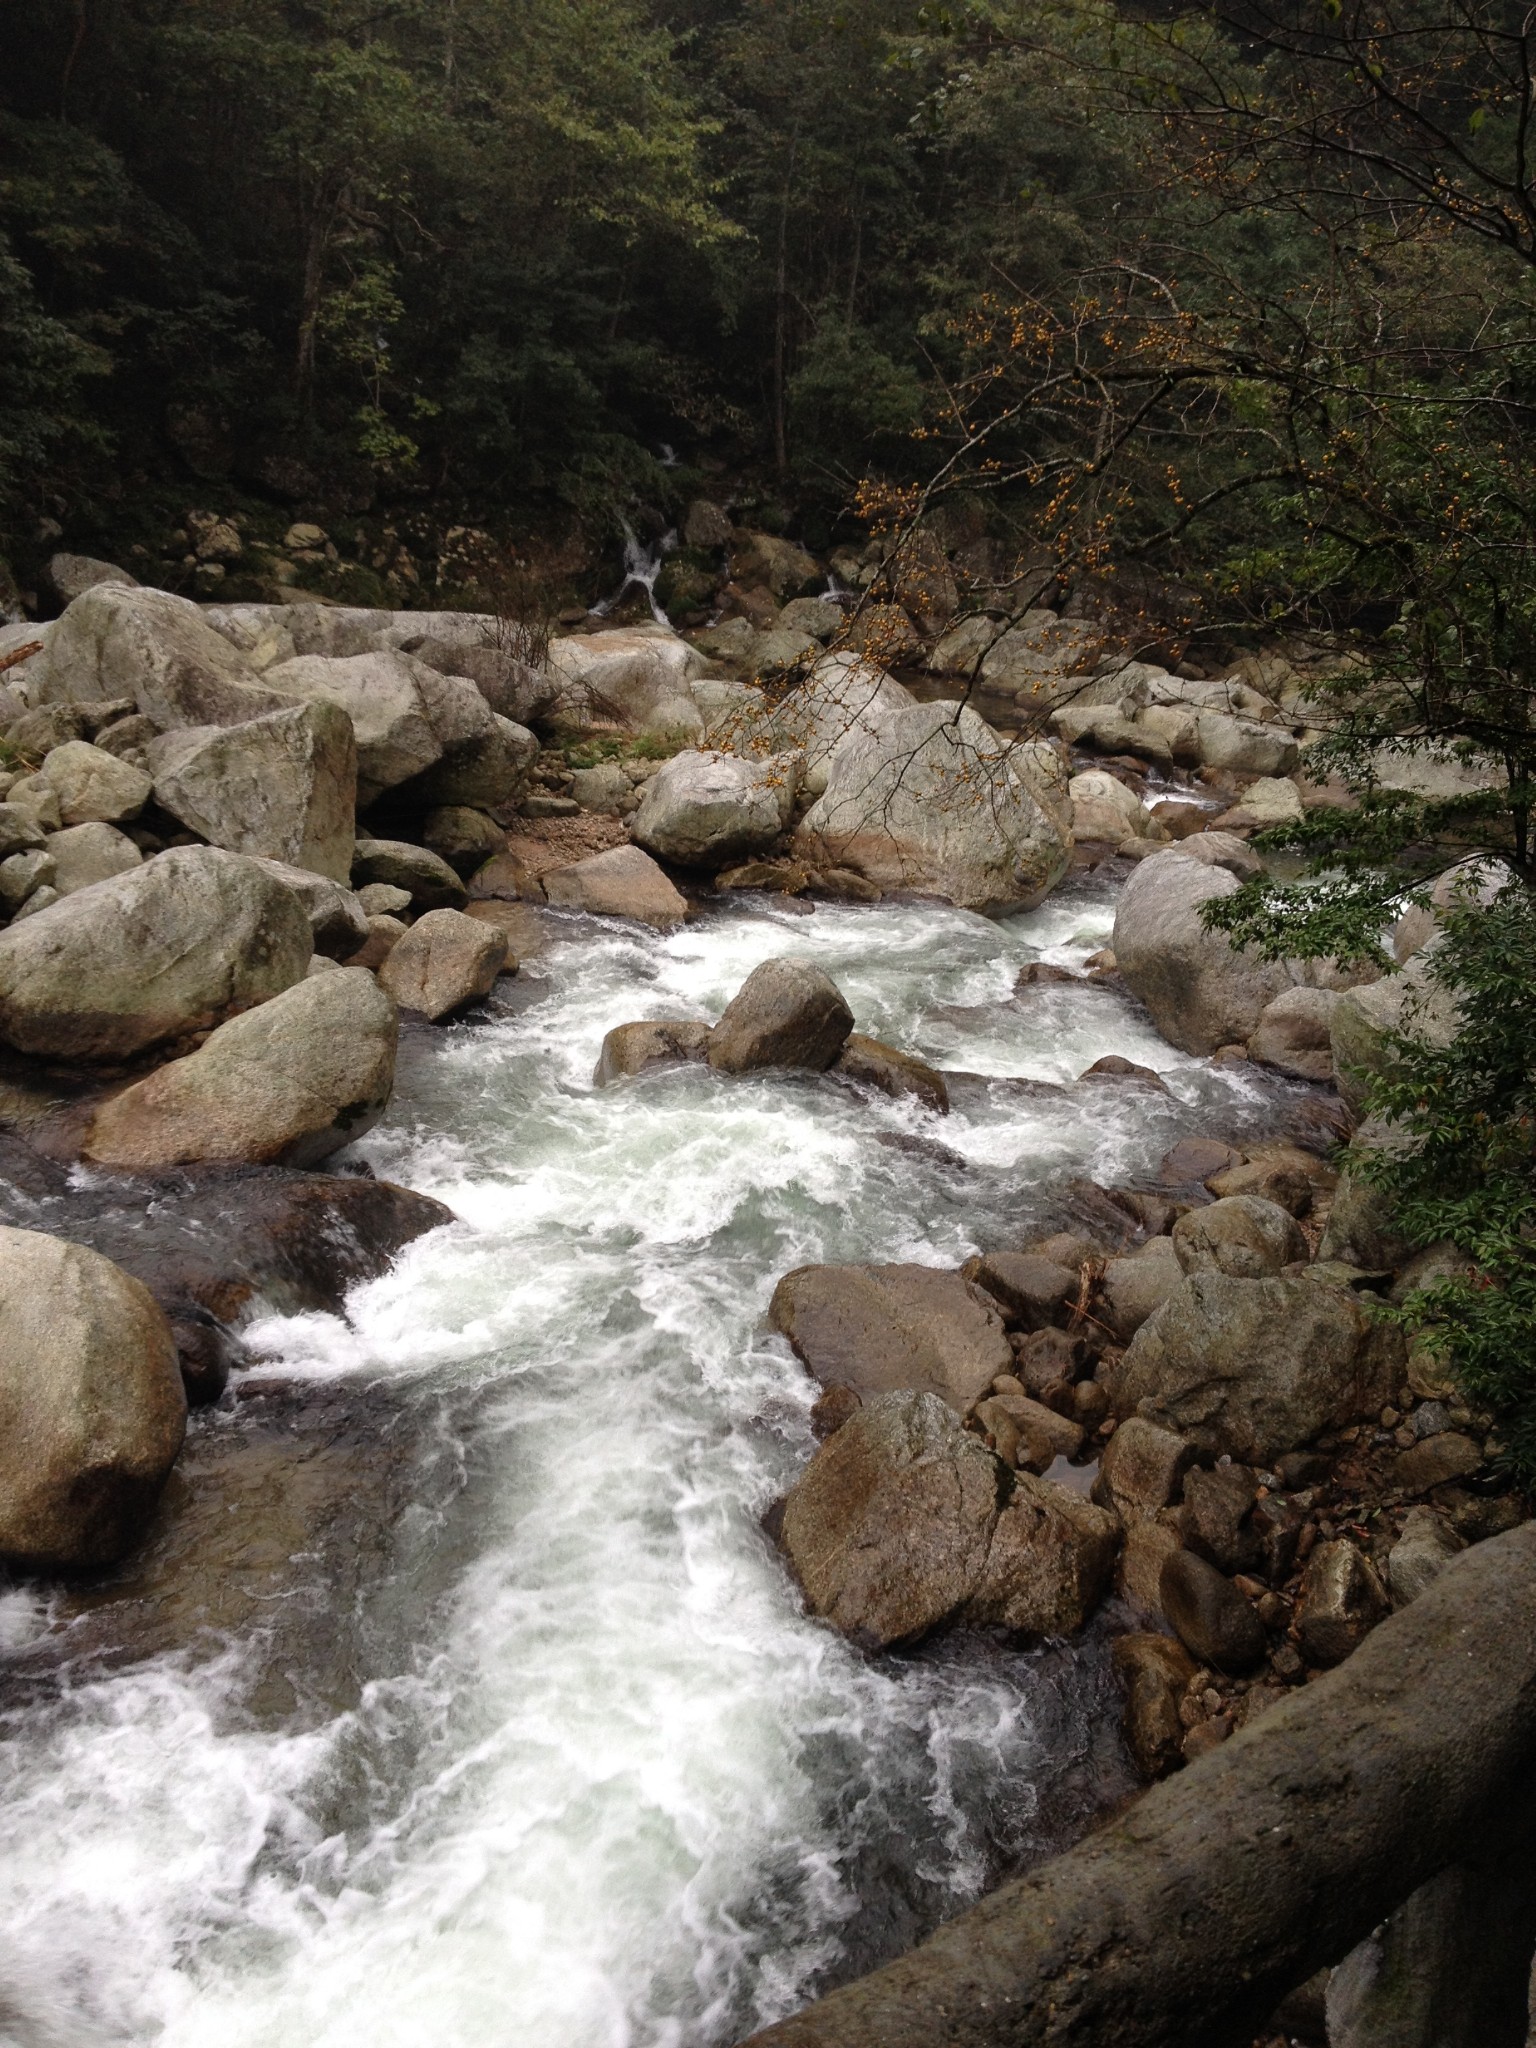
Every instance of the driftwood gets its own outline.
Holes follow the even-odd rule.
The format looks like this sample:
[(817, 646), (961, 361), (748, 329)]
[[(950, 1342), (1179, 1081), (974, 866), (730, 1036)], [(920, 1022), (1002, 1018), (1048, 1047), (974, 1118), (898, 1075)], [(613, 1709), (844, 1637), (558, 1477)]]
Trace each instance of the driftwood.
[[(1282, 1997), (1324, 1965), (1337, 1964), (1437, 1872), (1484, 1856), (1520, 1812), (1536, 1749), (1536, 1523), (1466, 1551), (1415, 1603), (1378, 1628), (1344, 1665), (1283, 1703), (1062, 1857), (989, 1896), (904, 1957), (752, 2038), (751, 2048), (1158, 2048), (1246, 2048)], [(1482, 2048), (1507, 2048), (1503, 2025), (1483, 2036)]]

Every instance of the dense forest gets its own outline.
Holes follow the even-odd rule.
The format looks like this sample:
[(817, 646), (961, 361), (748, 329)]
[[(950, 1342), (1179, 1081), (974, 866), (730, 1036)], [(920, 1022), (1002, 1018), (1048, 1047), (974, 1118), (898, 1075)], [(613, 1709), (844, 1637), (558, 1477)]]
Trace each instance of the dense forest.
[[(532, 542), (578, 577), (627, 517), (669, 521), (704, 478), (724, 475), (742, 516), (821, 544), (942, 476), (953, 536), (1024, 536), (1055, 551), (1064, 577), (1140, 557), (1260, 617), (1309, 606), (1385, 625), (1410, 576), (1464, 585), (1458, 508), (1478, 503), (1495, 529), (1470, 545), (1500, 559), (1501, 605), (1521, 582), (1533, 227), (1520, 169), (1530, 108), (1515, 17), (1415, 0), (1386, 9), (1131, 10), (1089, 0), (233, 0), (0, 0), (0, 535), (19, 575), (53, 541), (178, 559), (169, 537), (200, 504), (281, 529), (296, 516), (362, 520), (363, 543), (332, 594), (368, 597), (399, 533), (439, 534), (464, 521)], [(1461, 490), (1442, 493), (1449, 444), (1467, 471)], [(407, 597), (435, 561), (406, 560)]]

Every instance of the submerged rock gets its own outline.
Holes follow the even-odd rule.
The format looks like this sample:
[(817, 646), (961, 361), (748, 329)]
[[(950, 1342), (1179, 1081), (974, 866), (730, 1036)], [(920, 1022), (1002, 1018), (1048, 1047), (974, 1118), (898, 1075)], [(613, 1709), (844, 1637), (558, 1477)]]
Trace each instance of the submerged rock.
[(947, 1086), (941, 1073), (919, 1058), (856, 1032), (850, 1032), (831, 1070), (846, 1080), (897, 1099), (912, 1098), (937, 1114), (947, 1114), (950, 1106)]
[(186, 1401), (169, 1324), (145, 1287), (92, 1249), (31, 1231), (0, 1227), (0, 1557), (33, 1570), (77, 1569), (113, 1563), (139, 1536), (181, 1446), (186, 1425)]
[(615, 1027), (605, 1035), (594, 1076), (594, 1085), (606, 1086), (658, 1066), (704, 1061), (712, 1028), (700, 1022), (655, 1020), (629, 1023)]

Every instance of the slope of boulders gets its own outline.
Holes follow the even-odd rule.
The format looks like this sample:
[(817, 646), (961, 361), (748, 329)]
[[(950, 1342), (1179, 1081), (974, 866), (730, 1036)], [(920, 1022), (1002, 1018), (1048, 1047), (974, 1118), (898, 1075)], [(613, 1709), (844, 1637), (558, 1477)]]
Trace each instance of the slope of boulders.
[(1413, 1277), (1360, 1269), (1329, 1255), (1328, 1232), (1340, 1177), (1320, 1155), (1280, 1140), (1237, 1149), (1195, 1138), (1169, 1152), (1155, 1187), (1078, 1191), (1093, 1226), (977, 1257), (958, 1271), (909, 1266), (800, 1268), (779, 1280), (768, 1316), (821, 1388), (812, 1416), (822, 1447), (770, 1521), (813, 1611), (872, 1648), (911, 1643), (940, 1625), (993, 1626), (1033, 1638), (1080, 1631), (1109, 1594), (1130, 1751), (1148, 1776), (1179, 1767), (1345, 1656), (1394, 1608), (1412, 1599), (1459, 1549), (1523, 1520), (1529, 1508), (1502, 1475), (1488, 1417), (1472, 1412), (1383, 1312)]

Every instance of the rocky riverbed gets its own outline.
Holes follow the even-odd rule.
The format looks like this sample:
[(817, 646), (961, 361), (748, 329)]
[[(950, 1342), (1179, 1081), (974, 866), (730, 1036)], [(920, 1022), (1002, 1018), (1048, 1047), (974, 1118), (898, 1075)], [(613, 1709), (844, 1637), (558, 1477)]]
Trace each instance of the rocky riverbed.
[[(1109, 933), (1113, 887), (1101, 880), (1001, 926), (936, 906), (824, 907), (808, 917), (745, 899), (667, 937), (540, 912), (547, 949), (522, 970), (524, 1012), (406, 1038), (392, 1111), (356, 1154), (457, 1215), (350, 1297), (346, 1319), (299, 1303), (244, 1330), (250, 1358), (223, 1404), (199, 1417), (148, 1546), (88, 1590), (7, 1597), (6, 1908), (26, 2011), (113, 2039), (337, 2040), (424, 2024), (463, 2040), (490, 2026), (580, 2043), (623, 2023), (637, 2040), (723, 2041), (898, 1949), (1001, 1873), (1062, 1844), (1132, 1784), (1103, 1634), (1066, 1653), (963, 1634), (873, 1661), (812, 1621), (758, 1520), (812, 1456), (814, 1384), (762, 1318), (779, 1275), (812, 1259), (949, 1263), (1072, 1219), (1071, 1180), (1148, 1178), (1171, 1143), (1196, 1129), (1244, 1140), (1307, 1118), (1305, 1089), (1170, 1053), (1112, 985), (1016, 979), (1033, 965), (1076, 974)], [(712, 1018), (759, 961), (788, 954), (817, 964), (845, 990), (860, 1025), (960, 1071), (948, 1117), (843, 1080), (673, 1067), (612, 1089), (591, 1083), (605, 1031), (643, 1010)], [(1111, 1053), (1161, 1069), (1167, 1092), (1073, 1078)]]

